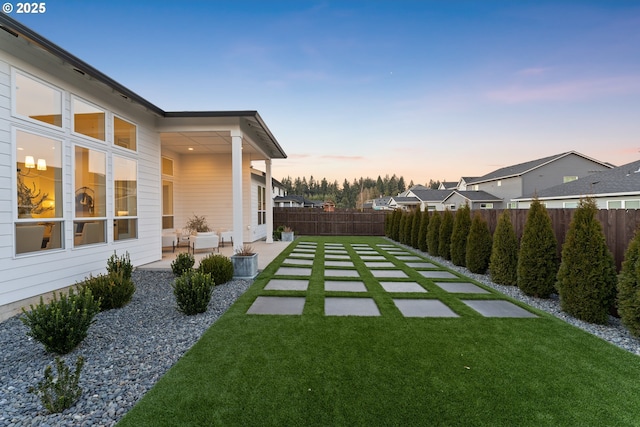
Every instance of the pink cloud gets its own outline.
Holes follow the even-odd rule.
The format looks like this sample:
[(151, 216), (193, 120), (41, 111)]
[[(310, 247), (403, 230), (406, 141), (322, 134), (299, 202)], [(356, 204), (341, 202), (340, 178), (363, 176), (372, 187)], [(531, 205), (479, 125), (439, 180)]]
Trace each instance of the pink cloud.
[(349, 156), (329, 155), (324, 155), (319, 157), (323, 159), (338, 160), (342, 161), (343, 160), (350, 160), (348, 161), (355, 160), (359, 161), (365, 159), (365, 157), (361, 156)]

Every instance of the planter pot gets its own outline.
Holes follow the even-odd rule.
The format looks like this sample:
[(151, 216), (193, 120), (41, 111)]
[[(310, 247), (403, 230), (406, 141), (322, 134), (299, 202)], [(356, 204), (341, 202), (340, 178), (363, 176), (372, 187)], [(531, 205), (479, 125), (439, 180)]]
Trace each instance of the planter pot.
[(232, 255), (231, 259), (234, 269), (234, 278), (239, 279), (253, 279), (257, 276), (258, 272), (258, 254), (256, 253), (249, 256)]
[(281, 239), (282, 241), (291, 242), (294, 240), (294, 231), (288, 232), (283, 231), (282, 233), (281, 231)]

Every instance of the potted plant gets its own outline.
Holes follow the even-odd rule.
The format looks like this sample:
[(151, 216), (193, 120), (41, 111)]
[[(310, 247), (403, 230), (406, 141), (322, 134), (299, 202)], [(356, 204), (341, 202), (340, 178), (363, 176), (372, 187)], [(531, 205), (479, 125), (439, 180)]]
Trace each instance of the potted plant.
[(291, 242), (294, 240), (294, 232), (290, 227), (286, 226), (282, 229), (281, 235), (281, 239), (282, 241)]
[(191, 218), (188, 219), (185, 228), (193, 234), (204, 232), (210, 232), (211, 230), (206, 220), (205, 216), (199, 216), (194, 214)]
[(239, 279), (254, 279), (258, 273), (258, 255), (250, 245), (244, 245), (235, 249), (235, 253), (230, 257), (234, 268), (234, 278)]

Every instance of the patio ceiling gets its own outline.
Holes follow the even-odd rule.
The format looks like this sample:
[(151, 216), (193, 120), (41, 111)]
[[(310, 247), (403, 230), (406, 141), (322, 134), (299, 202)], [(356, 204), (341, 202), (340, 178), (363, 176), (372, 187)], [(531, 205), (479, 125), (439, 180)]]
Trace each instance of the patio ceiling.
[(191, 154), (196, 155), (205, 153), (210, 154), (231, 153), (231, 139), (230, 132), (202, 131), (194, 131), (192, 132), (164, 132), (160, 134), (161, 142), (163, 148), (170, 150), (179, 154)]

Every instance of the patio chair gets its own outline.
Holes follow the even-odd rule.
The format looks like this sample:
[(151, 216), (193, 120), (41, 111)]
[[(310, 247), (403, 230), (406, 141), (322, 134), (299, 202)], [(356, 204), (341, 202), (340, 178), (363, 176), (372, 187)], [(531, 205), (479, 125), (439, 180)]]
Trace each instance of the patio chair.
[(233, 247), (233, 231), (224, 231), (220, 233), (221, 245), (223, 248), (226, 242), (230, 242), (232, 247)]
[(210, 248), (214, 250), (219, 252), (219, 236), (214, 232), (202, 232), (195, 235), (191, 236), (190, 240), (193, 253), (197, 250)]
[(172, 252), (175, 252), (175, 250), (177, 243), (177, 233), (174, 231), (164, 231), (162, 235), (162, 246), (163, 248), (167, 247), (171, 247), (172, 248)]

